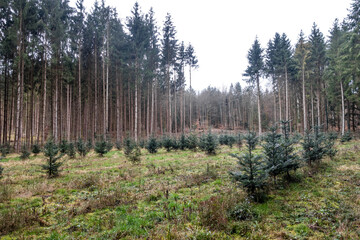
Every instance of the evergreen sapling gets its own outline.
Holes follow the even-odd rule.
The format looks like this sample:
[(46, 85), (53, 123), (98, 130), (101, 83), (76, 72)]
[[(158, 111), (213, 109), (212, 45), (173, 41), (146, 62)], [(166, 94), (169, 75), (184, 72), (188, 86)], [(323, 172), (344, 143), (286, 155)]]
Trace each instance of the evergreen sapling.
[(80, 138), (79, 139), (76, 143), (76, 149), (79, 154), (81, 157), (85, 157), (87, 154), (89, 150), (88, 147), (87, 147), (85, 142)]
[(281, 134), (277, 134), (277, 128), (278, 127), (274, 126), (270, 128), (270, 132), (265, 135), (264, 139), (265, 143), (263, 145), (263, 151), (265, 158), (266, 169), (267, 169), (269, 175), (273, 178), (275, 184), (276, 182), (276, 177), (282, 173), (282, 153), (281, 138)]
[(208, 134), (203, 135), (201, 136), (199, 145), (201, 150), (205, 151), (208, 155), (216, 155), (216, 151), (218, 148), (218, 142), (215, 135), (213, 135), (209, 130)]
[(157, 153), (158, 145), (157, 141), (155, 137), (151, 136), (149, 140), (147, 142), (146, 148), (148, 151), (148, 152), (152, 154)]
[(68, 144), (66, 153), (71, 159), (75, 158), (76, 154), (75, 146), (74, 143), (71, 142), (69, 143)]
[(247, 151), (242, 155), (232, 154), (230, 155), (238, 159), (239, 171), (235, 172), (229, 172), (235, 181), (239, 182), (242, 187), (247, 191), (247, 193), (257, 201), (261, 199), (261, 196), (266, 185), (266, 181), (268, 177), (261, 155), (255, 155), (253, 152), (256, 146), (258, 139), (255, 133), (251, 132), (244, 137), (246, 143)]
[(44, 169), (48, 176), (50, 178), (58, 176), (60, 169), (59, 169), (62, 164), (63, 163), (58, 161), (63, 157), (64, 154), (62, 153), (61, 152), (58, 156), (59, 150), (59, 149), (57, 145), (51, 139), (49, 140), (48, 140), (44, 147), (44, 154), (47, 158), (48, 157), (46, 164), (42, 165), (43, 171)]
[(97, 154), (101, 157), (103, 157), (108, 151), (108, 144), (101, 136), (100, 140), (99, 140), (95, 142), (95, 146), (94, 149)]
[(26, 145), (23, 145), (21, 149), (21, 153), (20, 158), (23, 160), (28, 159), (30, 156), (30, 152), (27, 148)]
[(41, 151), (41, 149), (38, 143), (36, 143), (32, 145), (32, 152), (36, 157)]

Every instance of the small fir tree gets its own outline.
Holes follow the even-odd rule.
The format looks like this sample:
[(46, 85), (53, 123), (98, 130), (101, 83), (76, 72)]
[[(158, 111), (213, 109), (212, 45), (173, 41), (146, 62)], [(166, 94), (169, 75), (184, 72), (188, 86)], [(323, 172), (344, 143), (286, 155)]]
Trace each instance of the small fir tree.
[(188, 148), (188, 140), (185, 135), (186, 134), (182, 134), (179, 140), (179, 149), (182, 150), (186, 150), (184, 149)]
[(0, 180), (3, 176), (3, 173), (4, 169), (0, 164)]
[(94, 147), (91, 139), (88, 139), (87, 143), (86, 141), (86, 146), (89, 152), (90, 151), (94, 148), (92, 147)]
[(131, 161), (133, 163), (139, 163), (140, 161), (141, 152), (139, 146), (136, 144), (137, 143), (129, 138), (125, 138), (127, 139), (124, 139), (124, 153), (127, 159)]
[(352, 140), (352, 137), (350, 131), (346, 131), (348, 132), (345, 132), (343, 136), (341, 137), (340, 141), (343, 143), (348, 142)]
[(38, 143), (34, 143), (36, 144), (33, 144), (31, 150), (32, 148), (32, 152), (36, 157), (38, 153), (39, 154), (41, 151), (40, 145)]
[(89, 151), (88, 147), (87, 147), (85, 142), (84, 142), (80, 137), (76, 143), (76, 149), (79, 154), (81, 157), (85, 157)]
[(236, 143), (239, 149), (241, 149), (243, 145), (243, 136), (239, 133), (236, 138)]
[(216, 155), (216, 151), (218, 148), (218, 142), (215, 135), (213, 135), (209, 130), (208, 134), (205, 134), (201, 136), (199, 145), (201, 150), (205, 151), (208, 155)]
[(3, 144), (0, 148), (1, 152), (1, 156), (5, 158), (7, 155), (8, 154), (10, 153), (10, 145), (8, 144)]
[(60, 144), (59, 145), (59, 149), (61, 153), (65, 154), (67, 151), (68, 144), (67, 140), (61, 140)]
[(175, 150), (175, 151), (180, 149), (180, 145), (179, 142), (176, 137), (175, 137), (171, 139), (172, 143), (172, 149)]
[(162, 142), (163, 147), (165, 148), (167, 152), (170, 152), (172, 150), (173, 146), (173, 142), (171, 138), (167, 136), (164, 136)]
[(148, 152), (152, 154), (157, 153), (158, 145), (158, 143), (155, 137), (153, 136), (151, 136), (147, 142), (146, 148), (148, 151)]
[(144, 139), (141, 139), (139, 142), (139, 147), (141, 148), (145, 148), (147, 143)]
[(101, 157), (108, 152), (108, 148), (107, 143), (102, 137), (97, 141), (96, 140), (95, 145), (94, 149), (97, 154)]
[(110, 152), (111, 151), (113, 147), (113, 143), (111, 141), (107, 141), (106, 144), (106, 148), (107, 152)]
[(332, 148), (334, 147), (335, 141), (332, 137), (326, 137), (321, 131), (320, 127), (318, 126), (314, 126), (312, 132), (308, 131), (306, 131), (303, 142), (302, 141), (303, 152), (302, 156), (305, 162), (310, 166), (312, 166), (314, 162), (315, 163), (319, 163), (323, 157), (327, 155), (331, 157), (332, 157), (336, 154), (336, 150)]
[(196, 151), (198, 146), (198, 140), (197, 136), (193, 133), (190, 133), (187, 138), (187, 148), (192, 151)]
[(286, 121), (282, 120), (281, 123), (282, 134), (281, 143), (281, 162), (282, 166), (281, 167), (283, 172), (287, 174), (288, 179), (290, 179), (290, 172), (291, 170), (296, 171), (300, 166), (298, 159), (298, 155), (295, 152), (293, 139), (291, 139), (290, 134), (290, 121)]
[(253, 152), (256, 146), (258, 139), (255, 133), (249, 132), (244, 138), (246, 142), (247, 150), (244, 154), (240, 156), (236, 154), (232, 154), (230, 155), (238, 159), (238, 163), (240, 170), (236, 172), (229, 172), (235, 181), (239, 182), (242, 187), (247, 191), (247, 193), (257, 201), (261, 199), (261, 196), (266, 185), (266, 182), (268, 175), (265, 168), (261, 155), (255, 155)]
[(66, 153), (71, 159), (75, 158), (76, 154), (75, 146), (74, 143), (71, 142), (69, 143), (68, 144)]
[(235, 143), (236, 143), (236, 139), (235, 136), (231, 135), (228, 135), (227, 138), (226, 145), (231, 148), (232, 148)]
[(263, 151), (265, 158), (266, 169), (267, 169), (269, 175), (273, 178), (275, 184), (276, 182), (276, 177), (280, 174), (282, 173), (282, 153), (281, 138), (281, 134), (277, 134), (277, 128), (278, 127), (274, 126), (270, 128), (270, 132), (269, 133), (265, 135), (264, 139), (265, 143), (263, 145)]
[(63, 153), (58, 154), (59, 150), (58, 146), (54, 143), (52, 139), (51, 139), (49, 140), (48, 140), (44, 147), (44, 155), (48, 158), (46, 164), (42, 165), (43, 171), (44, 169), (48, 176), (50, 178), (58, 176), (60, 169), (59, 169), (62, 164), (63, 163), (58, 161), (63, 157)]
[(116, 141), (115, 144), (116, 149), (120, 151), (122, 148), (122, 146), (121, 141)]
[(21, 152), (20, 159), (24, 160), (29, 158), (30, 156), (30, 152), (26, 146), (27, 145), (23, 145), (21, 148)]

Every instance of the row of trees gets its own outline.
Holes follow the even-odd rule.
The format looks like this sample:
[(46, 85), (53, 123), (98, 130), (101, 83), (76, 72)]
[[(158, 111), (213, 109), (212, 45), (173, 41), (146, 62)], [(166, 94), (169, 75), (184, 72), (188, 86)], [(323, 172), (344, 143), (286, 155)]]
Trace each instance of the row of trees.
[(176, 30), (171, 15), (167, 14), (163, 27), (159, 31), (152, 8), (148, 13), (144, 14), (136, 2), (130, 15), (123, 24), (118, 17), (116, 10), (96, 1), (90, 13), (86, 13), (83, 4), (83, 0), (78, 0), (75, 8), (70, 7), (67, 0), (19, 0), (3, 0), (0, 6), (1, 41), (0, 46), (0, 86), (0, 143), (13, 142), (17, 151), (23, 141), (30, 144), (34, 142), (44, 142), (49, 136), (53, 136), (55, 142), (65, 139), (89, 138), (94, 139), (98, 134), (120, 140), (127, 132), (136, 139), (140, 136), (147, 136), (156, 132), (179, 132), (189, 127), (192, 121), (191, 96), (195, 94), (191, 89), (185, 94), (185, 69), (191, 70), (198, 67), (194, 49), (190, 43), (186, 45), (177, 39)]
[[(78, 0), (75, 8), (70, 7), (67, 0), (3, 0), (0, 5), (0, 144), (13, 144), (18, 151), (22, 144), (44, 143), (51, 135), (57, 143), (61, 140), (91, 139), (93, 143), (98, 134), (117, 143), (127, 136), (136, 140), (156, 134), (167, 134), (183, 132), (193, 128), (205, 129), (209, 127), (232, 129), (263, 129), (280, 120), (292, 120), (290, 128), (298, 131), (307, 130), (307, 126), (325, 124), (327, 129), (355, 130), (359, 122), (359, 58), (359, 1), (354, 1), (348, 18), (341, 24), (335, 21), (329, 42), (325, 42), (324, 37), (315, 24), (308, 39), (301, 33), (298, 42), (294, 48), (285, 34), (276, 34), (269, 42), (266, 50), (262, 49), (257, 39), (249, 52), (249, 66), (246, 72), (250, 83), (256, 83), (256, 89), (251, 86), (244, 88), (238, 83), (223, 91), (210, 87), (197, 94), (191, 87), (191, 71), (199, 66), (193, 46), (177, 39), (175, 26), (170, 14), (167, 15), (162, 27), (157, 26), (153, 9), (144, 14), (137, 2), (130, 15), (123, 24), (118, 17), (116, 10), (106, 6), (104, 1), (96, 2), (89, 13), (85, 12), (82, 0)], [(261, 92), (260, 84), (264, 76), (271, 79), (273, 87), (272, 91)], [(189, 77), (190, 87), (185, 87), (185, 75)]]
[(261, 102), (260, 83), (262, 77), (270, 78), (272, 85), (273, 111), (272, 122), (292, 119), (291, 129), (305, 132), (311, 126), (324, 124), (327, 130), (331, 128), (340, 130), (343, 136), (347, 125), (347, 131), (354, 130), (359, 125), (360, 83), (359, 59), (360, 43), (360, 24), (359, 17), (360, 1), (354, 0), (347, 18), (341, 24), (336, 18), (330, 31), (329, 39), (327, 43), (323, 34), (314, 22), (310, 35), (306, 38), (301, 30), (298, 41), (293, 48), (290, 41), (285, 33), (281, 34), (277, 33), (268, 43), (266, 49), (262, 49), (257, 38), (248, 53), (249, 65), (244, 75), (248, 77), (248, 82), (256, 86), (258, 117), (258, 130), (261, 135), (263, 125), (262, 120), (264, 106)]

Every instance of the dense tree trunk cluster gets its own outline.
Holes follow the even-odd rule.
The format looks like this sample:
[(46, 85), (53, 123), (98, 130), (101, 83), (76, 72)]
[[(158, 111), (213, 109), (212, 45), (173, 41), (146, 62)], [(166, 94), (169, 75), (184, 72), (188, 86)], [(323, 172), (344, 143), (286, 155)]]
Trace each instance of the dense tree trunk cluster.
[[(55, 142), (65, 139), (69, 141), (80, 138), (94, 140), (98, 135), (118, 142), (128, 135), (136, 140), (158, 134), (168, 134), (185, 132), (194, 128), (203, 129), (214, 127), (225, 129), (256, 129), (260, 132), (281, 119), (291, 120), (291, 131), (302, 131), (316, 124), (323, 124), (328, 130), (355, 130), (359, 124), (360, 79), (359, 66), (360, 39), (358, 15), (359, 1), (354, 1), (348, 20), (341, 24), (335, 21), (328, 44), (315, 24), (307, 41), (302, 33), (294, 49), (285, 35), (276, 34), (264, 52), (257, 42), (249, 52), (249, 67), (246, 72), (250, 83), (254, 83), (255, 89), (251, 86), (242, 89), (239, 82), (222, 91), (209, 87), (197, 93), (191, 87), (191, 72), (199, 66), (193, 46), (179, 41), (171, 15), (167, 15), (163, 26), (159, 32), (152, 9), (146, 14), (142, 13), (139, 5), (135, 3), (131, 15), (124, 24), (119, 20), (116, 10), (106, 6), (104, 1), (96, 2), (89, 13), (84, 12), (83, 0), (78, 0), (74, 9), (65, 0), (3, 0), (0, 6), (0, 144), (11, 144), (18, 152), (23, 144), (43, 143), (51, 136)], [(273, 91), (261, 92), (261, 82), (264, 76), (272, 80)], [(187, 76), (190, 86), (184, 84)]]

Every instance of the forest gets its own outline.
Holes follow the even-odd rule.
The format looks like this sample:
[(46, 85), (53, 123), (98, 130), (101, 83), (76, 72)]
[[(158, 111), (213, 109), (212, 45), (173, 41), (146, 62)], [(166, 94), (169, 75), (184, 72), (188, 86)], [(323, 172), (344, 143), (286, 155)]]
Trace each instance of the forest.
[(335, 19), (327, 37), (314, 22), (308, 37), (300, 29), (297, 42), (292, 44), (285, 33), (275, 33), (264, 47), (256, 36), (247, 53), (248, 65), (238, 82), (222, 90), (210, 86), (200, 91), (192, 88), (193, 75), (201, 66), (195, 46), (178, 38), (174, 19), (169, 12), (160, 26), (152, 8), (146, 13), (136, 1), (127, 19), (121, 22), (116, 9), (107, 6), (105, 1), (96, 1), (89, 12), (85, 11), (84, 0), (78, 0), (73, 8), (67, 0), (0, 0), (0, 239), (196, 239), (200, 240), (225, 239), (360, 239), (360, 149), (359, 145), (360, 103), (360, 0), (353, 0), (346, 18), (341, 22)]
[[(193, 46), (178, 39), (175, 24), (169, 13), (161, 27), (157, 24), (153, 9), (144, 14), (137, 2), (132, 9), (132, 15), (126, 18), (126, 22), (121, 22), (115, 9), (106, 6), (105, 2), (96, 2), (89, 13), (84, 11), (83, 1), (78, 1), (75, 8), (70, 7), (68, 1), (20, 1), (2, 0), (1, 5), (1, 26), (0, 125), (0, 144), (11, 144), (18, 152), (22, 144), (30, 145), (36, 142), (42, 144), (51, 136), (58, 142), (63, 139), (69, 141), (81, 138), (94, 140), (98, 135), (114, 141), (122, 141), (127, 135), (137, 140), (154, 135), (175, 134), (196, 129), (218, 128), (225, 130), (266, 130), (279, 120), (291, 120), (291, 132), (302, 132), (314, 125), (323, 125), (326, 131), (356, 131), (359, 124), (359, 25), (359, 3), (355, 0), (347, 18), (342, 22), (334, 21), (328, 40), (314, 22), (310, 35), (306, 36), (300, 31), (298, 42), (292, 45), (285, 33), (276, 33), (265, 48), (261, 47), (257, 38), (248, 53), (249, 66), (243, 76), (249, 85), (243, 88), (239, 82), (222, 91), (211, 86), (197, 93), (191, 86), (191, 72), (200, 66)], [(271, 90), (261, 91), (264, 80), (271, 80)], [(185, 86), (185, 77), (188, 77), (189, 86)]]

